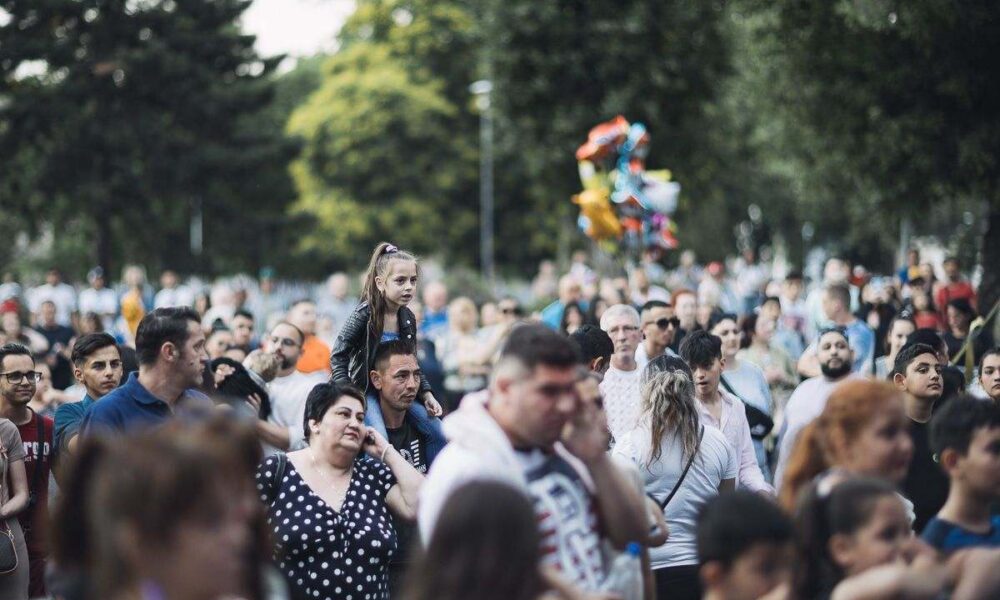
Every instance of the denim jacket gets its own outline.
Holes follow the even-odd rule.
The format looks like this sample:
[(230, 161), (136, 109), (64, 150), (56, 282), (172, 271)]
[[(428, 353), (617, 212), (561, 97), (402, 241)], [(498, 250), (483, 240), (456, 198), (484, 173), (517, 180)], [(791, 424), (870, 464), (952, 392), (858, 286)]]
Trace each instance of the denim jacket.
[[(437, 455), (444, 447), (447, 442), (443, 432), (440, 418), (430, 416), (425, 407), (418, 401), (413, 401), (405, 418), (409, 419), (420, 435), (424, 438), (426, 449), (428, 467), (432, 464)], [(388, 438), (387, 429), (385, 424), (377, 394), (369, 394), (367, 398), (365, 416), (365, 425), (372, 427), (384, 437)]]

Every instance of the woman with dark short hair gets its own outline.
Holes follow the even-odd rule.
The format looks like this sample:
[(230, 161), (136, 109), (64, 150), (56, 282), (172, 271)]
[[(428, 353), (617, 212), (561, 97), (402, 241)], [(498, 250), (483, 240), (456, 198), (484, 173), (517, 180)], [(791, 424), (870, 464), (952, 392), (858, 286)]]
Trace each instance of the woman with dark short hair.
[(257, 481), (275, 543), (274, 552), (279, 568), (287, 579), (293, 600), (346, 598), (389, 599), (388, 565), (398, 545), (391, 515), (410, 520), (415, 519), (417, 495), (424, 478), (376, 431), (364, 425), (365, 399), (361, 391), (350, 385), (323, 382), (312, 389), (306, 403), (304, 432), (308, 445), (301, 450), (268, 458), (257, 470)]

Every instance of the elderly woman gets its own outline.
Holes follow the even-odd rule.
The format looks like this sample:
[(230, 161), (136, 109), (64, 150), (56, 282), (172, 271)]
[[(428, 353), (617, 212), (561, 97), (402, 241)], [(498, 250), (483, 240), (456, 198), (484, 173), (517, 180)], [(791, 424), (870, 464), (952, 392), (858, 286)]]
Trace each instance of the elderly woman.
[(410, 521), (415, 517), (416, 499), (423, 478), (379, 433), (364, 426), (365, 402), (363, 394), (352, 386), (324, 383), (314, 387), (307, 399), (304, 431), (308, 446), (302, 450), (269, 458), (258, 468), (257, 479), (275, 541), (275, 554), (280, 569), (286, 577), (294, 600), (345, 598), (384, 600), (389, 598), (388, 566), (396, 547), (396, 535), (390, 514)]

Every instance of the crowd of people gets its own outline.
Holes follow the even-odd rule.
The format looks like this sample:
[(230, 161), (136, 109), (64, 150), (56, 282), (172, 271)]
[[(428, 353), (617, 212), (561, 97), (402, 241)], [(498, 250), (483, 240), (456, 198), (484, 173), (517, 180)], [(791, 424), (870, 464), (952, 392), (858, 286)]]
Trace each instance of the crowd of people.
[(670, 271), (653, 250), (621, 275), (599, 275), (580, 252), (562, 277), (546, 262), (527, 292), (490, 298), (454, 297), (443, 280), (425, 281), (418, 257), (387, 242), (375, 247), (356, 297), (347, 274), (334, 274), (319, 290), (277, 284), (270, 272), (202, 287), (165, 271), (155, 291), (139, 267), (127, 267), (117, 288), (96, 268), (79, 291), (52, 268), (43, 285), (24, 290), (8, 276), (0, 290), (0, 598), (209, 600), (348, 599), (777, 599), (1000, 598), (1000, 388), (1000, 349), (993, 342), (993, 307), (982, 306), (956, 258), (945, 259), (940, 281), (914, 250), (897, 274), (878, 278), (834, 256), (811, 284), (795, 271), (777, 276), (750, 251), (730, 263), (699, 266), (688, 251)]

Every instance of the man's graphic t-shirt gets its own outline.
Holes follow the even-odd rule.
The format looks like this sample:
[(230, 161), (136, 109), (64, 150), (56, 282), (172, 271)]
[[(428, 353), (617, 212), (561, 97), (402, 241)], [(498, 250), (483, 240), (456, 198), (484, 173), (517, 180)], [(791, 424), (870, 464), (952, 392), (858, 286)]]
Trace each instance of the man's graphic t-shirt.
[(416, 428), (412, 426), (408, 419), (404, 419), (402, 426), (395, 429), (386, 428), (388, 441), (403, 457), (415, 469), (422, 474), (426, 474), (428, 467), (426, 460), (426, 454), (424, 442)]
[(542, 541), (543, 563), (559, 570), (568, 579), (586, 591), (597, 591), (604, 576), (598, 528), (597, 510), (594, 498), (579, 473), (565, 460), (556, 454), (536, 450), (516, 452), (523, 467), (532, 499)]

